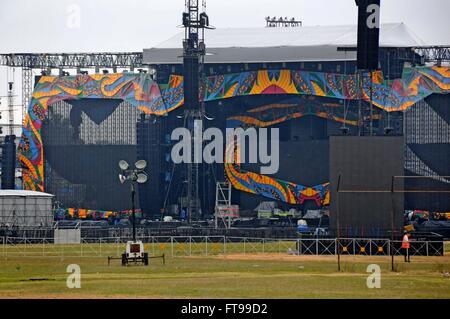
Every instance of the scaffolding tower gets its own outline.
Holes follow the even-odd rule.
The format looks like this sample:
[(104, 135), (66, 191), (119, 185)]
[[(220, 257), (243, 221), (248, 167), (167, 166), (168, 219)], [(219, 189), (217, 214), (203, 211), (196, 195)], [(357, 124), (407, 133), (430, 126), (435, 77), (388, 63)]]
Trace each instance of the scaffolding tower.
[(27, 67), (23, 67), (22, 70), (22, 123), (24, 122), (30, 102), (33, 89), (33, 82), (32, 69)]
[(233, 218), (237, 217), (237, 211), (238, 207), (232, 205), (231, 201), (232, 191), (232, 185), (228, 182), (216, 182), (216, 191), (215, 214), (215, 228), (218, 228), (221, 223), (227, 229), (231, 228), (231, 223)]
[(8, 127), (9, 127), (8, 135), (14, 135), (14, 82), (8, 82), (8, 119), (9, 123)]
[[(212, 29), (209, 25), (209, 18), (205, 12), (206, 8), (206, 1), (203, 0), (203, 12), (200, 14), (199, 0), (186, 0), (185, 5), (185, 10), (182, 21), (185, 29), (185, 37), (183, 41), (183, 58), (184, 80), (184, 96), (185, 118), (192, 137), (196, 132), (196, 125), (203, 127), (204, 105), (200, 100), (200, 91), (201, 75), (204, 69), (204, 57), (206, 53), (206, 47), (204, 41), (205, 29)], [(196, 155), (194, 151), (187, 166), (187, 213), (189, 222), (200, 219), (202, 215), (201, 203), (199, 193), (199, 168), (198, 157), (203, 155)], [(191, 141), (191, 149), (196, 150), (195, 140)]]

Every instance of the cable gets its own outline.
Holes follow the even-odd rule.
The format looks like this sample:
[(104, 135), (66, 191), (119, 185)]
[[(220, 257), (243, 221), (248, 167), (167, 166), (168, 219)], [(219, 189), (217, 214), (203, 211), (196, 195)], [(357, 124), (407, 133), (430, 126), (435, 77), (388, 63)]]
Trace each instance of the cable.
[[(163, 208), (163, 215), (167, 207), (167, 204), (169, 195), (172, 185), (173, 178), (175, 173), (175, 170), (177, 165), (174, 163), (173, 162), (172, 169), (171, 178), (169, 183), (169, 187), (168, 187), (165, 198)], [(187, 125), (187, 116), (185, 116), (184, 119), (183, 127), (186, 127)]]
[[(347, 75), (347, 51), (345, 51), (344, 69), (344, 73), (342, 83), (342, 91), (344, 94), (344, 85), (345, 79)], [(344, 96), (344, 112), (343, 116), (344, 120), (344, 128), (347, 128), (346, 123), (347, 123), (348, 107), (347, 100)]]
[[(387, 66), (388, 71), (387, 80), (390, 81), (390, 53), (388, 50), (388, 68)], [(390, 128), (390, 112), (385, 111), (387, 112), (387, 121), (388, 119), (387, 128), (391, 129)], [(384, 96), (384, 106), (386, 106), (386, 93)]]

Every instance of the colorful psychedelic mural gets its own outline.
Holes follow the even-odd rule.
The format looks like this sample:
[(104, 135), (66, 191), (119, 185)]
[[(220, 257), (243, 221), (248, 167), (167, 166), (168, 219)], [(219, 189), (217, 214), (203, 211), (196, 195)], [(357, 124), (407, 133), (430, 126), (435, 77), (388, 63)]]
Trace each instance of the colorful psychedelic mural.
[[(325, 183), (317, 186), (310, 187), (285, 181), (245, 170), (241, 167), (239, 143), (232, 141), (226, 147), (227, 157), (234, 160), (230, 163), (225, 163), (225, 172), (227, 178), (234, 188), (238, 190), (294, 205), (300, 205), (309, 200), (315, 201), (317, 206), (320, 207), (329, 205), (330, 201), (329, 183)], [(247, 110), (244, 114), (231, 117), (227, 119), (227, 128), (241, 128), (245, 129), (251, 127), (265, 128), (282, 123), (289, 120), (299, 118), (310, 115), (346, 123), (350, 125), (357, 125), (357, 121), (345, 120), (331, 113), (338, 111), (335, 109), (340, 104), (329, 105), (326, 107), (316, 101), (311, 99), (306, 104), (288, 103), (273, 104)]]
[[(298, 95), (305, 95), (334, 98), (342, 100), (368, 100), (372, 89), (373, 102), (377, 107), (388, 112), (405, 111), (416, 103), (434, 93), (450, 93), (450, 68), (440, 67), (413, 68), (401, 78), (390, 82), (384, 81), (381, 72), (373, 73), (373, 86), (367, 73), (365, 76), (284, 70), (265, 70), (207, 77), (202, 87), (200, 99), (211, 101), (242, 96), (275, 94)], [(60, 77), (43, 76), (36, 85), (24, 123), (22, 137), (18, 151), (18, 156), (23, 172), (23, 189), (44, 191), (44, 160), (41, 129), (50, 105), (65, 100), (89, 98), (104, 99), (122, 99), (145, 113), (160, 116), (165, 115), (182, 106), (184, 102), (183, 89), (183, 77), (176, 75), (171, 76), (168, 84), (162, 85), (153, 81), (148, 74), (117, 74), (83, 75)], [(235, 166), (227, 166), (227, 173), (235, 188), (268, 196), (290, 203), (313, 199), (326, 202), (327, 184), (312, 187), (305, 187), (243, 171)], [(266, 127), (291, 119), (311, 114), (356, 126), (355, 119), (344, 117), (323, 105), (311, 110), (297, 105), (285, 106), (285, 115), (267, 120), (263, 115), (265, 110), (256, 110), (234, 118), (235, 125), (250, 125)], [(260, 187), (267, 184), (267, 188)]]
[(227, 145), (226, 150), (228, 158), (234, 157), (233, 163), (225, 163), (225, 169), (226, 177), (235, 189), (249, 193), (262, 196), (278, 201), (294, 205), (302, 204), (308, 200), (314, 200), (318, 207), (327, 206), (330, 202), (330, 193), (329, 188), (330, 184), (326, 183), (312, 187), (305, 186), (289, 182), (259, 174), (242, 169), (238, 159), (240, 158), (240, 149), (233, 143)]

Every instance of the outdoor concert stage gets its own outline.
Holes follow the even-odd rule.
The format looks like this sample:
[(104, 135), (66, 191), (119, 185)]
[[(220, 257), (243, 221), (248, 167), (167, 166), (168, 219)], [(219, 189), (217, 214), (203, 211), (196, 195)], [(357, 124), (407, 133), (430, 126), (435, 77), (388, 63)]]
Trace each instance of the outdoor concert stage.
[[(205, 128), (250, 127), (280, 129), (280, 171), (272, 177), (259, 174), (260, 164), (217, 164), (200, 166), (199, 187), (203, 220), (214, 213), (216, 182), (228, 180), (233, 186), (233, 204), (239, 205), (242, 212), (250, 212), (262, 201), (275, 201), (283, 211), (292, 208), (302, 211), (329, 208), (330, 197), (330, 139), (332, 135), (367, 136), (372, 122), (374, 136), (404, 137), (402, 173), (407, 176), (450, 176), (450, 68), (420, 65), (420, 57), (413, 56), (413, 61), (403, 59), (409, 47), (418, 46), (418, 41), (403, 24), (382, 25), (381, 40), (381, 71), (374, 73), (371, 81), (369, 74), (356, 74), (355, 52), (338, 52), (337, 47), (355, 46), (355, 27), (326, 27), (279, 29), (225, 29), (207, 33), (209, 54), (206, 58), (204, 86), (201, 93), (208, 119), (203, 120)], [(19, 150), (25, 188), (54, 194), (62, 207), (82, 209), (85, 218), (108, 218), (109, 214), (129, 208), (129, 189), (119, 184), (117, 164), (121, 158), (133, 163), (137, 158), (148, 160), (150, 182), (139, 188), (140, 207), (146, 218), (157, 218), (164, 207), (166, 214), (180, 214), (186, 194), (186, 169), (181, 165), (173, 165), (170, 157), (172, 129), (183, 126), (183, 83), (181, 60), (181, 40), (176, 37), (158, 47), (144, 51), (144, 62), (156, 69), (156, 80), (149, 74), (104, 74), (57, 77), (43, 76), (38, 78), (26, 120)], [(404, 194), (404, 210), (450, 211), (449, 194)], [(435, 178), (432, 185), (408, 180), (405, 186), (414, 189), (448, 189), (449, 179)], [(385, 221), (370, 226), (377, 230), (386, 230)], [(380, 162), (379, 169), (390, 163)], [(370, 95), (374, 106), (370, 108)]]

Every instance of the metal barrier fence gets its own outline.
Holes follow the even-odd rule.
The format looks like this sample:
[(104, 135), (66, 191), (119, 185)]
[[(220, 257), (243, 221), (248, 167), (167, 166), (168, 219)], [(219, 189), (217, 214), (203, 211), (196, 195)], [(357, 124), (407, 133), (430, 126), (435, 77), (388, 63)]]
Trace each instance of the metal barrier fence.
[[(339, 246), (340, 255), (355, 255), (380, 256), (401, 255), (401, 241), (391, 241), (387, 239), (325, 239), (267, 239), (218, 236), (214, 237), (200, 237), (191, 236), (187, 237), (148, 237), (140, 238), (145, 244), (145, 249), (151, 255), (160, 255), (164, 254), (169, 257), (212, 256), (238, 254), (254, 254), (275, 253), (297, 255), (335, 255)], [(76, 258), (83, 257), (96, 258), (121, 255), (125, 248), (126, 239), (115, 238), (89, 239), (82, 239), (81, 244), (54, 244), (53, 239), (39, 239), (4, 237), (0, 237), (0, 256), (4, 258), (13, 257), (59, 257)], [(410, 256), (444, 256), (444, 242), (422, 241), (411, 242)]]

